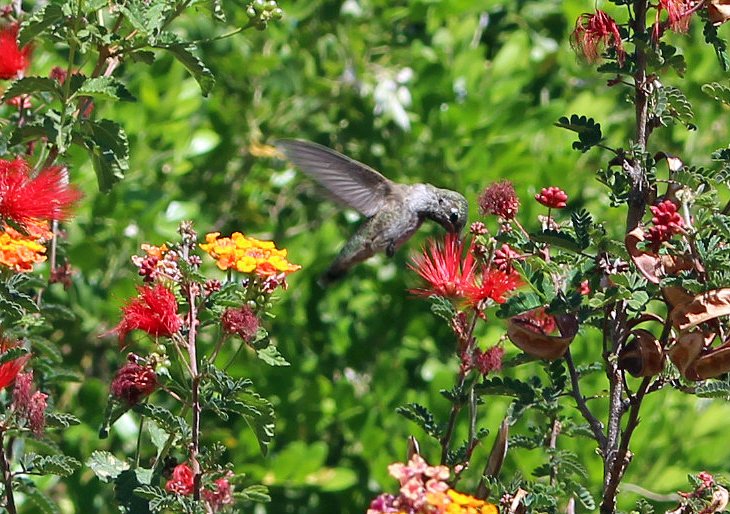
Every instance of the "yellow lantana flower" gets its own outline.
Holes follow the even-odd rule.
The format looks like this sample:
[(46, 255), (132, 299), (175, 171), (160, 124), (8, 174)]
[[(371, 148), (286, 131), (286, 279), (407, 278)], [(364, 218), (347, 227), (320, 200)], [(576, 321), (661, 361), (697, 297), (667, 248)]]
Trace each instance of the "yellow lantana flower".
[(445, 512), (448, 514), (498, 514), (498, 510), (496, 506), (466, 494), (460, 493), (454, 490), (450, 489), (446, 493), (452, 502), (446, 508)]
[(6, 225), (0, 226), (0, 264), (20, 273), (32, 271), (34, 264), (46, 261), (46, 249), (43, 243), (53, 235), (48, 228), (48, 222), (40, 222), (34, 223), (28, 223), (25, 228), (28, 234), (23, 234)]
[(232, 269), (244, 273), (253, 273), (263, 278), (283, 273), (288, 274), (300, 270), (301, 266), (290, 263), (287, 259), (287, 249), (277, 249), (273, 242), (260, 240), (246, 236), (239, 232), (235, 232), (229, 237), (221, 237), (219, 232), (206, 234), (206, 242), (200, 245), (201, 249), (214, 258), (219, 269), (224, 270)]

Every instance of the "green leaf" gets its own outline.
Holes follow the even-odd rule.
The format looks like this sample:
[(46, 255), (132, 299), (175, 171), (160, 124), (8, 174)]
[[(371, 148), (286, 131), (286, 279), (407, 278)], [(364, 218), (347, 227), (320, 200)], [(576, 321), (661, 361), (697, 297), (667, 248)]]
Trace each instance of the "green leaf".
[(85, 134), (84, 143), (90, 155), (97, 178), (100, 191), (109, 192), (114, 184), (123, 179), (129, 165), (129, 147), (126, 133), (118, 123), (110, 120), (103, 119), (98, 121), (84, 120), (81, 125)]
[(475, 392), (480, 395), (497, 395), (515, 397), (524, 403), (532, 403), (535, 399), (535, 391), (531, 385), (520, 380), (508, 377), (492, 377), (475, 386)]
[(699, 384), (695, 389), (695, 393), (698, 397), (707, 398), (717, 398), (730, 399), (730, 381), (726, 380), (709, 380)]
[(262, 455), (267, 455), (268, 447), (274, 435), (275, 419), (275, 414), (273, 406), (270, 402), (252, 391), (248, 391), (241, 395), (240, 400), (231, 400), (226, 405), (226, 409), (240, 414), (256, 435)]
[(705, 11), (701, 14), (704, 22), (703, 33), (705, 40), (708, 44), (712, 45), (714, 49), (719, 62), (724, 72), (730, 70), (730, 60), (728, 59), (727, 48), (727, 43), (719, 37), (717, 29), (714, 25), (708, 18)]
[(71, 456), (59, 455), (43, 456), (35, 454), (30, 454), (25, 468), (34, 473), (44, 475), (52, 474), (64, 477), (72, 475), (75, 471), (81, 467), (81, 462)]
[(168, 433), (178, 435), (186, 439), (190, 437), (190, 428), (185, 419), (174, 414), (164, 407), (148, 403), (134, 405), (133, 409), (135, 412), (153, 419), (158, 425)]
[(147, 429), (150, 435), (151, 441), (157, 450), (159, 455), (166, 445), (170, 437), (174, 437), (174, 435), (170, 435), (163, 429), (154, 421), (150, 420), (146, 424)]
[(0, 365), (13, 361), (29, 353), (27, 349), (21, 346), (13, 347), (8, 349), (0, 355)]
[(68, 428), (71, 426), (79, 425), (81, 423), (80, 419), (75, 416), (71, 414), (67, 413), (53, 412), (46, 412), (46, 426), (49, 428)]
[(129, 469), (129, 464), (117, 458), (111, 452), (97, 450), (93, 452), (87, 461), (86, 464), (94, 473), (98, 478), (104, 482), (109, 482), (117, 477), (125, 470)]
[(18, 490), (22, 492), (25, 497), (43, 514), (61, 514), (59, 507), (46, 495), (35, 487), (35, 485), (30, 482), (21, 482), (18, 487)]
[(252, 485), (239, 492), (239, 491), (234, 492), (234, 496), (239, 499), (260, 503), (267, 503), (271, 501), (271, 499), (268, 488), (263, 485)]
[(557, 246), (577, 253), (581, 251), (581, 246), (573, 237), (566, 233), (550, 229), (546, 229), (540, 233), (534, 234), (530, 234), (531, 239), (535, 241)]
[(258, 358), (262, 360), (271, 366), (277, 367), (278, 366), (290, 366), (290, 364), (279, 352), (277, 347), (271, 344), (263, 349), (257, 351)]
[(436, 315), (450, 323), (456, 314), (456, 311), (451, 301), (446, 298), (439, 296), (431, 296), (429, 299), (431, 303), (431, 311)]
[(131, 101), (135, 101), (134, 97), (122, 82), (116, 78), (112, 77), (102, 77), (86, 78), (74, 92), (74, 96), (80, 97), (85, 96), (112, 100)]
[(576, 237), (576, 240), (581, 250), (584, 250), (589, 247), (591, 243), (590, 236), (590, 229), (593, 221), (591, 215), (584, 209), (580, 209), (582, 210), (571, 212), (571, 221), (573, 225)]
[(431, 412), (425, 407), (416, 403), (410, 403), (396, 408), (397, 413), (414, 422), (429, 435), (437, 439), (441, 438), (442, 431)]
[(586, 487), (581, 484), (577, 482), (571, 482), (570, 484), (573, 491), (582, 505), (589, 510), (595, 510), (596, 506), (595, 500), (590, 492)]
[(704, 93), (712, 98), (717, 101), (730, 106), (730, 87), (725, 86), (716, 82), (712, 83), (705, 84), (700, 88)]
[(33, 15), (26, 21), (22, 23), (18, 38), (18, 44), (22, 47), (33, 41), (48, 28), (56, 24), (61, 24), (65, 22), (64, 18), (64, 14), (60, 5), (49, 3)]
[(50, 93), (60, 99), (62, 94), (59, 84), (56, 80), (44, 77), (25, 77), (14, 81), (10, 85), (5, 91), (0, 99), (0, 102), (4, 103), (13, 98), (18, 96), (44, 92)]
[(497, 316), (501, 318), (508, 318), (543, 306), (544, 302), (543, 298), (536, 293), (532, 292), (525, 293), (520, 293), (509, 298), (505, 303), (501, 305), (497, 312)]
[(588, 118), (585, 116), (580, 116), (573, 114), (570, 118), (562, 117), (554, 125), (577, 133), (579, 140), (572, 143), (572, 148), (584, 152), (601, 142), (603, 138), (600, 124), (595, 122), (594, 118)]
[(170, 52), (178, 61), (186, 67), (198, 83), (201, 89), (203, 96), (207, 96), (213, 88), (215, 84), (215, 79), (210, 70), (206, 67), (202, 61), (191, 52), (189, 46), (182, 43), (172, 43), (156, 46), (156, 47)]

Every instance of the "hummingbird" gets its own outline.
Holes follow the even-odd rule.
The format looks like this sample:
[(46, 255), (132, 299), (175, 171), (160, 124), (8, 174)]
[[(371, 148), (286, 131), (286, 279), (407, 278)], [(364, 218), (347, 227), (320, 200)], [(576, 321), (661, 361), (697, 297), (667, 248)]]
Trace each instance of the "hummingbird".
[(353, 266), (369, 258), (379, 251), (392, 258), (398, 248), (408, 240), (426, 219), (433, 220), (450, 232), (461, 233), (468, 219), (468, 203), (465, 197), (459, 193), (448, 189), (442, 189), (426, 183), (406, 184), (397, 183), (388, 179), (372, 168), (329, 148), (310, 141), (287, 139), (277, 141), (276, 145), (290, 161), (327, 190), (337, 201), (358, 211), (367, 218), (345, 244), (340, 252), (319, 280), (323, 286), (339, 279)]

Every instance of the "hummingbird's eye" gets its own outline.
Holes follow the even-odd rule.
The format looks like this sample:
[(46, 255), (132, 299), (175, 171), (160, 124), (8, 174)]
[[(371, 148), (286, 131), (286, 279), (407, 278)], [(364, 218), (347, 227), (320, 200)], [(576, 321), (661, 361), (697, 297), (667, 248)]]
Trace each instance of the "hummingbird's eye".
[(452, 224), (456, 224), (458, 222), (459, 218), (459, 217), (458, 213), (454, 212), (453, 212), (449, 215), (449, 219)]

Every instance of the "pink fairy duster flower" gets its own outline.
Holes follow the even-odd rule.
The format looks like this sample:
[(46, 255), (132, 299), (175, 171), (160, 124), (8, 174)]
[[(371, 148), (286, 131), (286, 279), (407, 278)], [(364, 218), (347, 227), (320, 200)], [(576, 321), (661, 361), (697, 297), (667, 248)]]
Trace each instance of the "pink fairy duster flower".
[(30, 400), (27, 414), (29, 427), (36, 437), (42, 437), (45, 427), (45, 414), (47, 406), (47, 401), (48, 395), (37, 390), (33, 395)]
[(491, 347), (485, 351), (482, 351), (476, 348), (475, 355), (475, 363), (477, 368), (484, 377), (490, 373), (500, 371), (502, 368), (502, 361), (504, 353), (504, 347), (497, 345)]
[(187, 496), (192, 494), (194, 490), (194, 474), (192, 469), (185, 462), (176, 466), (173, 470), (172, 477), (166, 482), (165, 489), (169, 492), (184, 496)]
[(570, 37), (571, 45), (575, 51), (583, 56), (588, 62), (592, 63), (599, 60), (601, 52), (605, 49), (614, 48), (619, 65), (623, 65), (626, 55), (618, 26), (613, 18), (600, 9), (594, 13), (583, 13), (578, 18), (573, 32)]
[(118, 371), (111, 384), (111, 394), (117, 398), (126, 401), (128, 405), (135, 405), (142, 399), (148, 396), (155, 391), (158, 385), (156, 372), (152, 367), (147, 365), (143, 366), (136, 362), (137, 358), (133, 353), (128, 356), (129, 362)]
[(0, 29), (0, 79), (5, 80), (9, 80), (22, 77), (26, 70), (30, 64), (30, 57), (32, 52), (32, 48), (29, 44), (20, 50), (17, 40), (19, 29), (19, 25), (15, 23)]
[(118, 334), (121, 344), (131, 330), (140, 329), (155, 337), (170, 337), (181, 328), (182, 323), (178, 315), (178, 305), (177, 300), (173, 292), (162, 284), (158, 283), (153, 286), (143, 286), (138, 288), (139, 296), (133, 299), (122, 308), (123, 314), (122, 321), (112, 330)]
[(513, 184), (508, 180), (502, 180), (502, 181), (494, 183), (487, 187), (481, 194), (478, 200), (480, 211), (483, 215), (495, 215), (507, 220), (511, 220), (515, 218), (519, 209), (520, 203), (519, 199), (516, 194)]
[(566, 193), (561, 189), (554, 186), (543, 188), (540, 193), (535, 195), (535, 199), (541, 204), (549, 208), (556, 209), (560, 209), (565, 208), (568, 197)]
[(243, 306), (239, 308), (230, 308), (226, 309), (221, 317), (221, 323), (224, 332), (230, 334), (236, 334), (246, 342), (250, 342), (255, 336), (259, 327), (259, 322), (258, 318), (251, 308), (247, 306)]
[(514, 269), (512, 262), (521, 258), (520, 254), (512, 249), (509, 245), (505, 243), (500, 248), (496, 249), (493, 260), (495, 267), (499, 270), (505, 273), (512, 273)]
[(28, 163), (20, 158), (11, 161), (0, 159), (0, 217), (9, 218), (20, 224), (27, 224), (33, 220), (62, 220), (69, 217), (71, 206), (80, 199), (82, 193), (69, 186), (66, 169), (59, 166), (54, 166), (43, 169), (35, 177), (31, 177), (32, 170)]
[(33, 370), (23, 373), (19, 373), (16, 378), (14, 387), (12, 404), (18, 414), (23, 417), (27, 415), (33, 393)]

